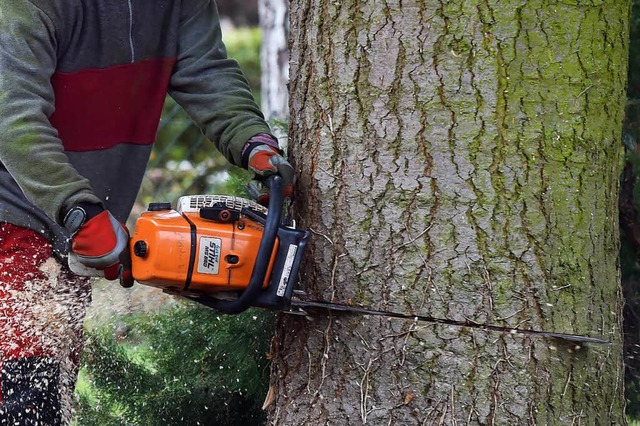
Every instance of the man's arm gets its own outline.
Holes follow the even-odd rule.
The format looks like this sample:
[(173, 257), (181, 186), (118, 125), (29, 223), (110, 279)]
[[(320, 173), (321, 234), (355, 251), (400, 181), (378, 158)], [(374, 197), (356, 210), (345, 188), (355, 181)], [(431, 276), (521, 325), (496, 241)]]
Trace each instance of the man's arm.
[(178, 57), (170, 83), (170, 94), (189, 114), (209, 139), (215, 143), (218, 148), (232, 164), (242, 166), (242, 147), (253, 136), (271, 131), (252, 95), (248, 84), (236, 61), (228, 58), (221, 34), (216, 6), (214, 0), (184, 0), (179, 31)]
[(0, 2), (0, 160), (21, 188), (28, 200), (41, 209), (57, 223), (61, 222), (66, 211), (80, 202), (100, 203), (99, 199), (94, 195), (88, 180), (82, 177), (69, 162), (57, 133), (48, 120), (54, 109), (54, 95), (50, 79), (55, 70), (57, 41), (55, 26), (49, 16), (30, 1), (5, 0)]

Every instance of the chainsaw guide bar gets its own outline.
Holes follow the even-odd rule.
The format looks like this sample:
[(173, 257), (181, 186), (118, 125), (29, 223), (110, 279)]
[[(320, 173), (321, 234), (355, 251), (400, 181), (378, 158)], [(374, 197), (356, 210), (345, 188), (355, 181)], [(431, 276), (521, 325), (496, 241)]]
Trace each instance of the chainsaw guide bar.
[(359, 315), (378, 316), (418, 321), (423, 322), (461, 327), (467, 327), (487, 331), (536, 336), (546, 338), (554, 338), (577, 343), (610, 344), (607, 340), (586, 336), (519, 328), (514, 328), (495, 325), (478, 323), (468, 320), (464, 321), (420, 315), (413, 315), (401, 313), (384, 311), (333, 303), (318, 301), (306, 301), (294, 299), (291, 302), (291, 306), (301, 310), (303, 315), (306, 313), (305, 309), (318, 309), (348, 313)]

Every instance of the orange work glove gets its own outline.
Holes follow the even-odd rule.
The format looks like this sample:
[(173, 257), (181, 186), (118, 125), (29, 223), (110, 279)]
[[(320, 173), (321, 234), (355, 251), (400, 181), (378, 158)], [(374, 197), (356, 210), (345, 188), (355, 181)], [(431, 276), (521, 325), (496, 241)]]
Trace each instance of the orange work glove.
[(79, 262), (86, 267), (93, 268), (104, 272), (105, 279), (114, 280), (119, 278), (121, 274), (120, 255), (128, 249), (129, 233), (126, 227), (121, 223), (107, 210), (96, 209), (95, 204), (92, 209), (79, 206), (73, 208), (67, 214), (64, 221), (65, 227), (72, 233), (72, 243), (71, 250), (77, 257)]
[(267, 205), (268, 201), (268, 189), (264, 187), (261, 183), (263, 179), (273, 175), (279, 175), (282, 179), (285, 197), (291, 197), (293, 191), (294, 175), (294, 171), (291, 165), (283, 156), (277, 145), (277, 142), (269, 135), (261, 134), (250, 139), (243, 149), (243, 158), (246, 162), (247, 169), (253, 171), (256, 175), (256, 181), (252, 181), (249, 186), (249, 190), (259, 203)]

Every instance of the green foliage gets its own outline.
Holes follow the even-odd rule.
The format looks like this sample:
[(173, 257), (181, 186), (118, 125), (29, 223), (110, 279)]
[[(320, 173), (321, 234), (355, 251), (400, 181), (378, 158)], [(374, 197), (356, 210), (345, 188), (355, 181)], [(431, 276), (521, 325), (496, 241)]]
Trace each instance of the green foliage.
[(267, 358), (268, 341), (273, 325), (273, 317), (270, 313), (249, 311), (238, 316), (222, 316), (207, 308), (190, 303), (181, 303), (161, 314), (135, 316), (112, 322), (89, 331), (84, 356), (85, 367), (76, 391), (80, 410), (76, 423), (83, 426), (124, 425), (258, 425), (264, 421), (260, 405), (266, 393), (268, 378)]

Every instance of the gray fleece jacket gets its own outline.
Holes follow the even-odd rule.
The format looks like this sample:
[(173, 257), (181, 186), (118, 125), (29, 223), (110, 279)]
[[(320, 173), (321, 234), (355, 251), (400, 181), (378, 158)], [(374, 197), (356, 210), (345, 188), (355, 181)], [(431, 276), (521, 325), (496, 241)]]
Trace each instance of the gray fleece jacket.
[(123, 222), (127, 219), (138, 191), (154, 141), (165, 96), (167, 92), (187, 111), (204, 133), (233, 164), (241, 165), (241, 148), (248, 139), (257, 134), (270, 132), (237, 63), (227, 58), (214, 0), (1, 0), (0, 6), (0, 220), (42, 232), (62, 254), (68, 237), (60, 225), (66, 211), (80, 202), (101, 203)]

